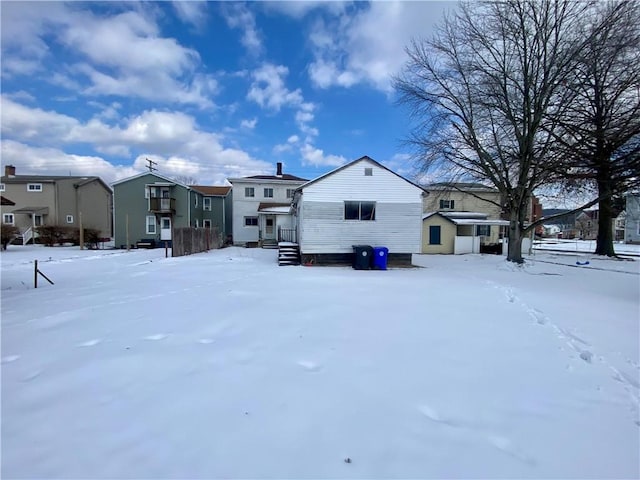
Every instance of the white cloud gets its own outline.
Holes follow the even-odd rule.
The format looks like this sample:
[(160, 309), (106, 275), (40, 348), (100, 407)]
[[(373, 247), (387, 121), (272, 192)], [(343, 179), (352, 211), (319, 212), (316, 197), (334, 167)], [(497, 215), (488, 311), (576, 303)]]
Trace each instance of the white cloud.
[(258, 121), (258, 119), (254, 117), (253, 119), (245, 119), (241, 121), (240, 126), (243, 128), (250, 129), (254, 129)]
[(255, 16), (244, 4), (240, 3), (223, 2), (221, 4), (222, 14), (230, 28), (239, 29), (242, 31), (241, 43), (246, 48), (248, 52), (256, 56), (262, 53), (263, 48), (261, 36), (256, 26)]
[(294, 144), (300, 141), (299, 137), (296, 135), (292, 135), (287, 139), (287, 143), (292, 144)]
[[(201, 73), (201, 60), (197, 51), (180, 45), (175, 39), (162, 36), (154, 15), (156, 9), (127, 3), (118, 4), (116, 8), (127, 11), (112, 14), (97, 14), (78, 4), (14, 2), (5, 2), (2, 6), (2, 71), (4, 75), (30, 74), (46, 69), (50, 83), (89, 95), (116, 95), (198, 105), (202, 107), (212, 106), (211, 96), (217, 94), (218, 86), (215, 77)], [(67, 64), (44, 65), (49, 56), (49, 45), (55, 43), (64, 50), (69, 59)], [(73, 73), (77, 79), (69, 79)]]
[(300, 88), (292, 91), (285, 86), (284, 78), (288, 75), (288, 68), (282, 65), (276, 65), (269, 63), (265, 63), (259, 68), (252, 72), (253, 82), (247, 95), (247, 100), (252, 100), (262, 107), (278, 111), (284, 106), (297, 106), (303, 103), (303, 97)]
[[(96, 117), (84, 123), (73, 118), (56, 112), (27, 107), (2, 96), (2, 136), (10, 144), (21, 144), (24, 151), (34, 151), (38, 155), (26, 156), (20, 160), (20, 166), (42, 168), (41, 162), (47, 158), (39, 153), (45, 150), (41, 145), (49, 147), (55, 145), (61, 148), (54, 158), (60, 159), (64, 148), (71, 148), (75, 145), (84, 144), (105, 155), (128, 156), (133, 152), (137, 155), (154, 155), (162, 159), (159, 169), (175, 174), (182, 174), (181, 169), (185, 169), (190, 176), (195, 176), (203, 183), (220, 182), (228, 176), (242, 176), (269, 172), (273, 169), (269, 163), (256, 159), (243, 150), (224, 145), (222, 135), (201, 130), (192, 117), (184, 113), (150, 110), (126, 118), (119, 124), (107, 124), (103, 118)], [(52, 168), (56, 168), (56, 161), (52, 161)], [(138, 165), (134, 162), (134, 167), (141, 171)], [(68, 162), (63, 166), (68, 170)]]
[(320, 88), (327, 88), (333, 86), (349, 87), (359, 83), (366, 83), (381, 91), (389, 93), (391, 89), (391, 76), (399, 71), (406, 60), (404, 49), (412, 37), (428, 37), (446, 9), (456, 5), (452, 2), (372, 2), (362, 9), (341, 15), (338, 19), (315, 22), (309, 37), (314, 49), (315, 60), (309, 66), (309, 75), (313, 83)]
[(207, 2), (203, 1), (191, 0), (188, 1), (182, 0), (173, 1), (172, 4), (179, 18), (186, 23), (191, 24), (198, 29), (202, 27), (206, 21), (207, 17), (206, 10), (207, 12)]
[(347, 160), (343, 156), (331, 155), (325, 155), (323, 150), (316, 147), (306, 142), (300, 149), (300, 152), (303, 160), (303, 164), (317, 166), (339, 166), (344, 164)]
[(36, 147), (9, 140), (4, 139), (0, 142), (3, 161), (16, 167), (18, 174), (28, 174), (77, 175), (98, 176), (108, 183), (141, 172), (133, 166), (113, 165), (101, 157), (70, 154), (59, 149), (48, 147)]

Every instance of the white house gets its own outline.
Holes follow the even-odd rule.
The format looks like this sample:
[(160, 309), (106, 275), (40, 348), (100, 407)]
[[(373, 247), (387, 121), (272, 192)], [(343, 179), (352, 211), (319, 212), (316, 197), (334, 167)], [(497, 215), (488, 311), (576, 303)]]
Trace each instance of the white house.
[(421, 252), (423, 188), (402, 177), (369, 157), (365, 156), (300, 186), (295, 192), (293, 207), (300, 251), (303, 262), (312, 261), (320, 262), (349, 261), (353, 252), (353, 245), (365, 245), (387, 247), (389, 251), (389, 260), (410, 261), (411, 254)]
[(244, 245), (257, 242), (274, 244), (281, 239), (282, 232), (293, 229), (293, 220), (289, 210), (295, 189), (304, 184), (307, 180), (296, 176), (282, 173), (282, 163), (278, 162), (276, 175), (262, 175), (238, 178), (229, 178), (228, 180), (233, 186), (232, 214), (233, 218), (233, 244), (238, 245)]
[(626, 195), (625, 199), (626, 201), (625, 210), (626, 214), (624, 239), (625, 243), (640, 243), (640, 193), (631, 193)]

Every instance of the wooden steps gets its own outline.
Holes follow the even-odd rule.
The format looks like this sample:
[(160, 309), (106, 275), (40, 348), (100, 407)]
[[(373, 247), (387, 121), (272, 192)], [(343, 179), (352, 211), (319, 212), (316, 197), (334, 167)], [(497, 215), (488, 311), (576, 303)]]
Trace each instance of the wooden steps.
[(300, 258), (299, 245), (295, 243), (289, 242), (280, 242), (278, 245), (279, 252), (278, 257), (278, 263), (280, 266), (289, 265), (300, 265)]

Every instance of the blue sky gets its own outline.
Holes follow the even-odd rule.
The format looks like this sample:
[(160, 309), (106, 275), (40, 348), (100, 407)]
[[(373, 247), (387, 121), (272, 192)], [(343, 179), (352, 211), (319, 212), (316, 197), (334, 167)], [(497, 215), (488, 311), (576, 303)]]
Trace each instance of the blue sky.
[(119, 2), (104, 3), (0, 2), (2, 29), (2, 111), (2, 165), (15, 164), (18, 174), (98, 175), (110, 182), (145, 171), (146, 157), (157, 162), (158, 172), (171, 177), (191, 177), (201, 184), (223, 184), (228, 177), (274, 173), (276, 162), (283, 161), (285, 172), (311, 179), (365, 154), (410, 177), (414, 171), (402, 142), (410, 128), (406, 113), (395, 104), (390, 77), (404, 65), (404, 47), (412, 37), (430, 36), (445, 10), (455, 5), (448, 2), (307, 2), (167, 2), (153, 3)]

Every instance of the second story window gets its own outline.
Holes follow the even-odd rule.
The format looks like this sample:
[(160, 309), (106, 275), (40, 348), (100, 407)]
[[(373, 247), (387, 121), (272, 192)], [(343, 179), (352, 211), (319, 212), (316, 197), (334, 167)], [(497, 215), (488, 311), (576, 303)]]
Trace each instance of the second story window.
[(195, 198), (194, 203), (194, 205), (197, 209), (198, 205), (198, 196), (197, 194), (193, 197)]
[(255, 191), (253, 187), (245, 187), (245, 197), (249, 198), (255, 196)]
[(440, 209), (454, 209), (454, 200), (445, 200), (441, 199), (439, 203), (440, 205)]
[(27, 185), (27, 191), (32, 192), (41, 192), (43, 188), (41, 183), (30, 183), (28, 184)]
[(273, 188), (264, 188), (264, 197), (267, 198), (273, 198), (274, 194), (273, 192)]
[(4, 183), (0, 183), (0, 192), (4, 192), (5, 190), (5, 185)]
[(211, 209), (211, 197), (204, 197), (203, 200), (203, 210), (208, 211), (212, 210)]
[(10, 213), (5, 213), (7, 214), (3, 214), (3, 218), (2, 222), (6, 224), (13, 225), (14, 225), (14, 215)]
[(287, 189), (286, 192), (286, 198), (293, 198), (295, 189)]

